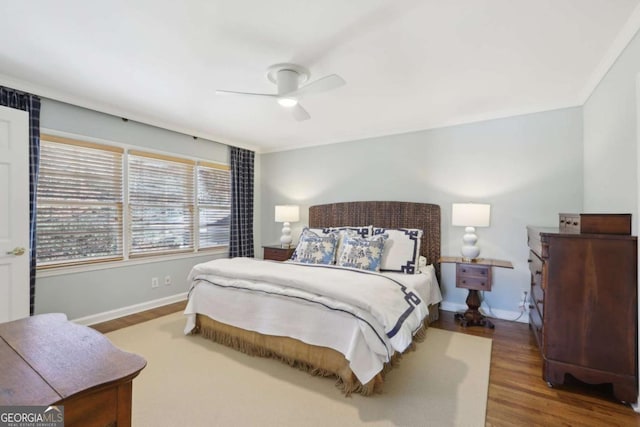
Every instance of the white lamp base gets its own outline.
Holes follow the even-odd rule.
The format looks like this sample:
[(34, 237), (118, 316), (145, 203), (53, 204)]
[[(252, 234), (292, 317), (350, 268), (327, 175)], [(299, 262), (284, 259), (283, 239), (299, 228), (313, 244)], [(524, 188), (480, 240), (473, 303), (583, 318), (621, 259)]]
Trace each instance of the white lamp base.
[(476, 244), (478, 239), (474, 227), (465, 227), (465, 233), (463, 236), (463, 245), (461, 251), (462, 256), (465, 261), (469, 261), (478, 258), (480, 252), (480, 248)]
[(282, 233), (280, 240), (282, 248), (283, 247), (290, 247), (292, 240), (291, 234), (290, 223), (289, 222), (285, 222), (284, 221), (283, 226), (281, 233)]

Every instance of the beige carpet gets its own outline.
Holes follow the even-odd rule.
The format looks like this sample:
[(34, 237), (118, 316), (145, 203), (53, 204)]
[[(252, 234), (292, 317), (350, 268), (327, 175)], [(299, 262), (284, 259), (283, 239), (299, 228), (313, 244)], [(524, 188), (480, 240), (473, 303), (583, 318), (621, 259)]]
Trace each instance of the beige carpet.
[(427, 339), (401, 360), (400, 366), (387, 374), (384, 393), (371, 397), (353, 396), (346, 399), (334, 385), (334, 379), (315, 377), (274, 360), (248, 356), (197, 336), (185, 336), (182, 332), (185, 322), (182, 314), (177, 313), (107, 334), (114, 344), (125, 350), (139, 354), (146, 358), (148, 365), (133, 382), (133, 427), (265, 426), (484, 426), (485, 418), (491, 347), (491, 340), (432, 328), (428, 330)]

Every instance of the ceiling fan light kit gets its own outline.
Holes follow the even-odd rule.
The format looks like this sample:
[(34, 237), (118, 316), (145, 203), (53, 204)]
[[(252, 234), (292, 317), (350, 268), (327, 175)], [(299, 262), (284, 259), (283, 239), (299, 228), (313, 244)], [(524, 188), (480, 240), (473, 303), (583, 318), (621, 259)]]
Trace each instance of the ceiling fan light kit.
[(298, 102), (300, 97), (317, 92), (324, 92), (344, 85), (345, 81), (339, 76), (334, 74), (326, 76), (304, 86), (300, 87), (301, 84), (307, 82), (310, 76), (309, 71), (305, 68), (296, 64), (284, 63), (281, 63), (270, 66), (267, 70), (267, 79), (277, 85), (277, 94), (269, 94), (242, 92), (222, 90), (216, 90), (216, 94), (223, 94), (242, 95), (268, 97), (276, 98), (278, 104), (288, 109), (296, 120), (301, 121), (310, 119), (310, 115)]
[(278, 103), (282, 106), (286, 108), (290, 108), (295, 106), (298, 102), (298, 100), (292, 97), (278, 97)]

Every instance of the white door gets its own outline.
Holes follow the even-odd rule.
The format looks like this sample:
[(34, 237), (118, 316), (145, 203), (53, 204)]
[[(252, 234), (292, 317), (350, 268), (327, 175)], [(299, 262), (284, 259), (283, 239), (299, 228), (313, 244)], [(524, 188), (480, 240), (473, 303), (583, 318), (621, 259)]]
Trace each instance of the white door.
[(29, 274), (29, 143), (28, 112), (0, 106), (0, 323), (29, 316)]

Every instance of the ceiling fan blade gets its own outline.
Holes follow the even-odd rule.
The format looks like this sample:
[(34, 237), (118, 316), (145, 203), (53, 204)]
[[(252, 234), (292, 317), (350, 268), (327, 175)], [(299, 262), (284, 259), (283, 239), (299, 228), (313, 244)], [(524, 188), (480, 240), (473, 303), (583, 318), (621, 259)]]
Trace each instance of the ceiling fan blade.
[(216, 90), (215, 94), (224, 95), (244, 95), (260, 97), (277, 97), (277, 95), (273, 94), (252, 93), (248, 92), (229, 91), (227, 90)]
[(293, 116), (297, 121), (304, 121), (310, 119), (310, 115), (299, 103), (294, 106), (290, 108)]
[(334, 89), (339, 87), (345, 84), (345, 80), (336, 74), (332, 74), (321, 78), (302, 87), (290, 93), (286, 94), (288, 96), (297, 96), (306, 95), (310, 93), (315, 93), (322, 92)]

